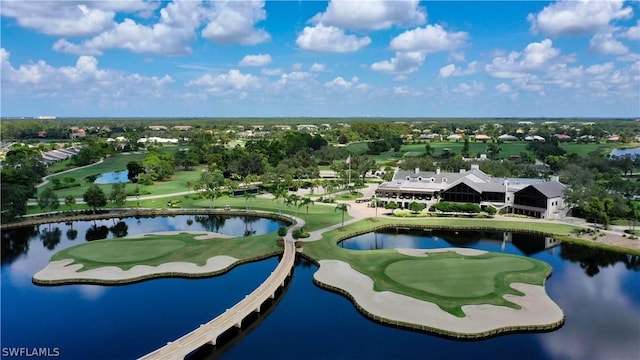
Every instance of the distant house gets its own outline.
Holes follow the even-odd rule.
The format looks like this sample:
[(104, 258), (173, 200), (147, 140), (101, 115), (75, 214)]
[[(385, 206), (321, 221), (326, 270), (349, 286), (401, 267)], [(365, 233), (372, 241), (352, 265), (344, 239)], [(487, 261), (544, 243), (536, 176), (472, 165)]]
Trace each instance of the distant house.
[(172, 144), (176, 144), (178, 143), (178, 139), (172, 138), (149, 137), (147, 138), (142, 138), (137, 141), (140, 143), (153, 143)]
[(524, 138), (525, 141), (537, 141), (542, 142), (546, 141), (545, 138), (537, 135), (529, 135)]
[(619, 142), (620, 140), (620, 136), (614, 135), (609, 137), (605, 140), (608, 142)]
[(155, 131), (166, 131), (169, 129), (165, 126), (153, 125), (148, 126), (149, 129)]
[(502, 134), (504, 135), (500, 135), (497, 139), (500, 141), (516, 141), (519, 139), (515, 136), (507, 134)]
[(442, 137), (438, 134), (433, 134), (434, 133), (430, 134), (423, 134), (419, 136), (419, 139), (422, 140), (430, 140), (439, 139)]
[(318, 131), (318, 126), (309, 124), (301, 124), (296, 127), (298, 131), (309, 131), (313, 132), (314, 131)]
[(272, 128), (277, 130), (286, 131), (291, 130), (291, 126), (289, 125), (276, 125), (272, 126)]
[(184, 131), (188, 131), (188, 130), (192, 129), (192, 126), (184, 125), (177, 125), (172, 127), (172, 130)]
[(461, 135), (457, 134), (453, 134), (447, 137), (448, 142), (449, 141), (459, 141), (464, 137)]
[(476, 135), (475, 136), (475, 140), (478, 141), (486, 141), (491, 140), (491, 137), (487, 135), (483, 134), (478, 134)]
[(555, 134), (554, 137), (560, 142), (569, 142), (572, 140), (571, 136), (564, 134)]
[(80, 128), (75, 127), (70, 129), (73, 131), (69, 135), (71, 139), (78, 138), (86, 137), (86, 133), (85, 130)]

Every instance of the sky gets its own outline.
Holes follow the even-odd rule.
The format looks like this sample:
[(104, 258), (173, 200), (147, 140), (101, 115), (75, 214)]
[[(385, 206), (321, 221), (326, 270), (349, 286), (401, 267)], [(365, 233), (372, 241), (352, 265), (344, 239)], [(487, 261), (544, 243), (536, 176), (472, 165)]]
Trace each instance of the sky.
[(171, 1), (61, 1), (1, 0), (0, 5), (1, 116), (114, 117), (626, 117), (640, 117), (640, 1), (605, 0), (535, 1), (461, 1), (367, 0), (293, 1), (230, 0), (226, 1), (175, 0)]

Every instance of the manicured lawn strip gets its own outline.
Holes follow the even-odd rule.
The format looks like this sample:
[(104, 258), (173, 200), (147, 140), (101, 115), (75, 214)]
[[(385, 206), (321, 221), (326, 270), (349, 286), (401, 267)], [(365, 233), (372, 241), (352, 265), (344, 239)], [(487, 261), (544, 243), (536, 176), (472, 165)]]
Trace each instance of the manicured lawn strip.
[(384, 226), (413, 227), (417, 226), (429, 228), (429, 227), (444, 228), (454, 230), (493, 229), (498, 230), (543, 232), (560, 236), (569, 241), (574, 239), (569, 237), (571, 231), (579, 228), (571, 225), (563, 224), (540, 222), (515, 221), (488, 219), (430, 218), (421, 218), (413, 220), (389, 218), (371, 218), (348, 225), (343, 228), (323, 234), (323, 240), (305, 244), (305, 253), (318, 260), (325, 259), (336, 259), (336, 254), (344, 250), (335, 245), (339, 240), (359, 234), (365, 233)]
[[(244, 262), (268, 257), (280, 253), (283, 249), (276, 241), (280, 238), (274, 233), (255, 236), (219, 239), (197, 240), (192, 234), (183, 233), (174, 235), (148, 235), (143, 238), (135, 239), (121, 239), (101, 240), (77, 245), (60, 251), (53, 255), (51, 260), (73, 259), (75, 263), (83, 264), (82, 271), (108, 266), (117, 266), (126, 271), (136, 265), (142, 265), (157, 266), (165, 263), (176, 262), (188, 262), (203, 266), (210, 257), (224, 255), (234, 257)], [(175, 249), (167, 252), (168, 247), (163, 244), (164, 241), (170, 241)], [(180, 248), (175, 248), (175, 241), (183, 243)], [(101, 253), (108, 248), (108, 254)]]
[(71, 248), (67, 253), (77, 259), (83, 259), (94, 262), (107, 263), (126, 263), (146, 261), (152, 259), (166, 256), (170, 253), (178, 250), (186, 245), (184, 241), (177, 239), (166, 238), (164, 239), (145, 239), (145, 241), (138, 241), (134, 240), (128, 241), (102, 241), (90, 242)]
[[(309, 206), (309, 223), (304, 229), (312, 231), (327, 227), (341, 222), (341, 212), (335, 210), (336, 204), (322, 204), (318, 203)], [(187, 197), (183, 196), (178, 196), (174, 197), (145, 200), (140, 202), (141, 207), (154, 208), (165, 208), (168, 200), (181, 200), (180, 207), (183, 208), (206, 209), (210, 208), (210, 201), (206, 199), (196, 199), (192, 196)], [(248, 211), (254, 210), (267, 211), (278, 213), (278, 205), (274, 199), (254, 198), (249, 201)], [(245, 209), (245, 201), (244, 197), (232, 197), (224, 196), (216, 200), (214, 204), (214, 209), (222, 209), (225, 205), (229, 205), (233, 209)], [(293, 206), (289, 207), (283, 204), (281, 199), (281, 205), (282, 213), (299, 217), (306, 221), (307, 217), (306, 212), (306, 207), (299, 208), (297, 212)], [(345, 213), (345, 221), (352, 219), (349, 215)]]

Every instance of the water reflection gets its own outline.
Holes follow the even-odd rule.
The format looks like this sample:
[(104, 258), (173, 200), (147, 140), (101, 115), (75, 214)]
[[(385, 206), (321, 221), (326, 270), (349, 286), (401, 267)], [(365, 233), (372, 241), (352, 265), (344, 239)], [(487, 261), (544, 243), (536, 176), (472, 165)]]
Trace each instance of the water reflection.
[(109, 229), (113, 235), (117, 238), (127, 237), (128, 233), (128, 226), (125, 222), (121, 221), (120, 221), (111, 227)]
[(565, 313), (567, 320), (562, 328), (549, 336), (540, 336), (543, 347), (556, 358), (569, 359), (637, 359), (640, 354), (640, 326), (638, 322), (640, 318), (640, 305), (632, 300), (622, 285), (631, 274), (621, 262), (600, 270), (598, 277), (585, 277), (577, 267), (571, 267), (548, 284), (549, 289), (553, 294), (554, 301), (558, 303)]
[(627, 269), (636, 271), (640, 270), (640, 257), (636, 256), (593, 248), (568, 243), (564, 243), (560, 245), (562, 250), (560, 254), (561, 258), (566, 259), (572, 262), (577, 262), (587, 275), (592, 277), (598, 274), (602, 268), (613, 266), (621, 262)]
[(36, 226), (28, 226), (24, 227), (2, 232), (1, 255), (2, 263), (14, 261), (13, 260), (17, 257), (28, 252), (29, 248), (29, 239), (38, 235), (38, 231)]
[(561, 243), (553, 238), (539, 235), (522, 233), (483, 231), (438, 231), (390, 229), (361, 235), (341, 241), (340, 246), (348, 249), (359, 250), (371, 250), (395, 248), (414, 248), (423, 249), (453, 247), (459, 247), (472, 248), (489, 251), (501, 252), (532, 257), (543, 253), (554, 254), (558, 248), (560, 258), (578, 263), (588, 276), (594, 276), (603, 268), (608, 267), (621, 263), (628, 269), (634, 271), (640, 271), (640, 256), (636, 256), (568, 243)]
[(48, 250), (54, 250), (56, 246), (60, 243), (62, 232), (57, 226), (53, 228), (49, 227), (41, 231), (39, 237), (40, 239)]
[(109, 229), (107, 226), (103, 225), (99, 226), (96, 224), (94, 224), (86, 230), (85, 237), (85, 241), (90, 241), (106, 239), (109, 233)]

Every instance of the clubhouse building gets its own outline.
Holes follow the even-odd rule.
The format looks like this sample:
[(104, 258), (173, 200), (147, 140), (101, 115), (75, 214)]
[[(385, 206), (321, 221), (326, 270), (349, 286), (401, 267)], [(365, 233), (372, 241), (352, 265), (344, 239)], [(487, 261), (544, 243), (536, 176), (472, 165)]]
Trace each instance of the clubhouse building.
[(428, 207), (439, 201), (473, 203), (480, 205), (481, 207), (492, 206), (500, 212), (524, 215), (538, 218), (551, 219), (564, 218), (570, 209), (565, 202), (564, 190), (565, 186), (555, 176), (552, 180), (521, 178), (494, 178), (479, 170), (479, 165), (472, 165), (471, 170), (461, 170), (457, 173), (442, 172), (438, 169), (434, 172), (421, 171), (417, 168), (413, 171), (396, 170), (392, 181), (381, 184), (376, 191), (376, 197), (384, 203), (395, 202), (399, 208), (409, 208), (409, 204), (413, 202), (423, 203)]

